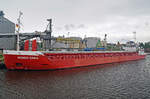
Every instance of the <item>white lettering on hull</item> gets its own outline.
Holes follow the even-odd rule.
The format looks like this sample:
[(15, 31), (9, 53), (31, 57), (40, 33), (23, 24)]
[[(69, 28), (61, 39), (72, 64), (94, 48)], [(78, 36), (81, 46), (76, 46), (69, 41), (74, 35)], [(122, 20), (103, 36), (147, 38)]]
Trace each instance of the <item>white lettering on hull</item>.
[(19, 59), (31, 59), (36, 60), (40, 58), (36, 57), (24, 57), (20, 56), (16, 58)]

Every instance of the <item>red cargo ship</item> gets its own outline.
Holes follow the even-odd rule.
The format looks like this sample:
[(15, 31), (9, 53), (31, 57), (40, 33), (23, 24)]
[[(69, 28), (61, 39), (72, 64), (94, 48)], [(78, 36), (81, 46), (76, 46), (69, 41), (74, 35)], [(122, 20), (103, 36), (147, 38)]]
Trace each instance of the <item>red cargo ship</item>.
[(6, 67), (9, 69), (14, 69), (33, 70), (41, 70), (56, 69), (69, 68), (78, 67), (82, 67), (92, 65), (103, 64), (110, 63), (127, 61), (143, 59), (145, 58), (145, 54), (136, 52), (118, 51), (86, 51), (68, 52), (64, 52), (52, 51), (48, 52), (36, 51), (13, 51), (5, 50), (3, 54)]

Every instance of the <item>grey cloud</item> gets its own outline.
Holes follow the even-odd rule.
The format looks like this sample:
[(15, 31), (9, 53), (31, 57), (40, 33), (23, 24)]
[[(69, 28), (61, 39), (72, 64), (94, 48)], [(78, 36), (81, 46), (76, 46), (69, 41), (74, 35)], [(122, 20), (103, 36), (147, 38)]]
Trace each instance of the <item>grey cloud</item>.
[(85, 28), (85, 25), (83, 24), (81, 24), (77, 27), (80, 29), (81, 28)]
[[(6, 17), (9, 16), (9, 19), (14, 21), (15, 22), (18, 16), (18, 12), (21, 8), (21, 11), (25, 14), (23, 15), (24, 28), (25, 32), (45, 29), (46, 25), (47, 24), (45, 20), (48, 18), (50, 18), (54, 19), (53, 24), (55, 24), (54, 29), (55, 27), (55, 32), (66, 32), (70, 31), (77, 32), (81, 34), (85, 34), (95, 36), (97, 32), (110, 33), (113, 35), (123, 34), (116, 38), (111, 37), (115, 40), (123, 37), (124, 33), (131, 33), (136, 30), (138, 34), (137, 37), (138, 38), (142, 40), (148, 39), (148, 37), (150, 37), (149, 31), (150, 24), (149, 26), (150, 14), (150, 0), (43, 0), (14, 0), (10, 4), (10, 0), (3, 0), (5, 1), (1, 1), (0, 5), (4, 11), (5, 12), (6, 10)], [(141, 36), (141, 39), (139, 34), (143, 34), (143, 32), (145, 36)]]
[(66, 24), (65, 26), (64, 24), (64, 29), (68, 31), (68, 30), (72, 30), (83, 29), (85, 28), (85, 25), (83, 24), (76, 25), (74, 24)]

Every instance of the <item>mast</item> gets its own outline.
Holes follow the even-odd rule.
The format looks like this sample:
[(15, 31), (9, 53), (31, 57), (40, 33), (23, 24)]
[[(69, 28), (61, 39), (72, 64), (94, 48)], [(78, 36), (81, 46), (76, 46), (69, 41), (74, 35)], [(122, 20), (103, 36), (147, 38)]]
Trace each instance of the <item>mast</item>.
[(19, 51), (20, 50), (19, 41), (20, 40), (19, 37), (20, 28), (21, 22), (20, 20), (22, 15), (24, 14), (20, 11), (19, 14), (19, 18), (17, 19), (18, 23), (17, 22), (16, 27), (19, 29), (15, 32), (17, 32), (17, 43), (16, 50)]
[(50, 51), (52, 48), (51, 44), (51, 40), (52, 28), (52, 19), (47, 19), (47, 20), (49, 23), (49, 31), (47, 31), (47, 34), (49, 38), (49, 41), (48, 46), (50, 47), (48, 47)]
[(136, 44), (136, 31), (134, 31), (133, 34), (134, 41)]

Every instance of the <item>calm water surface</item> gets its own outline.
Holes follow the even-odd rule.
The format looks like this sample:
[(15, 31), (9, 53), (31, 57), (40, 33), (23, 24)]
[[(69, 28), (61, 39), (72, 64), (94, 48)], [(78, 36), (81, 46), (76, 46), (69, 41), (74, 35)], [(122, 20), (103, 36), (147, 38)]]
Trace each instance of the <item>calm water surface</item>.
[(10, 71), (3, 69), (0, 70), (0, 99), (150, 99), (150, 56), (147, 56), (146, 60), (133, 61), (121, 63), (108, 64), (104, 65), (99, 65), (91, 67), (79, 68), (61, 70), (53, 71)]

